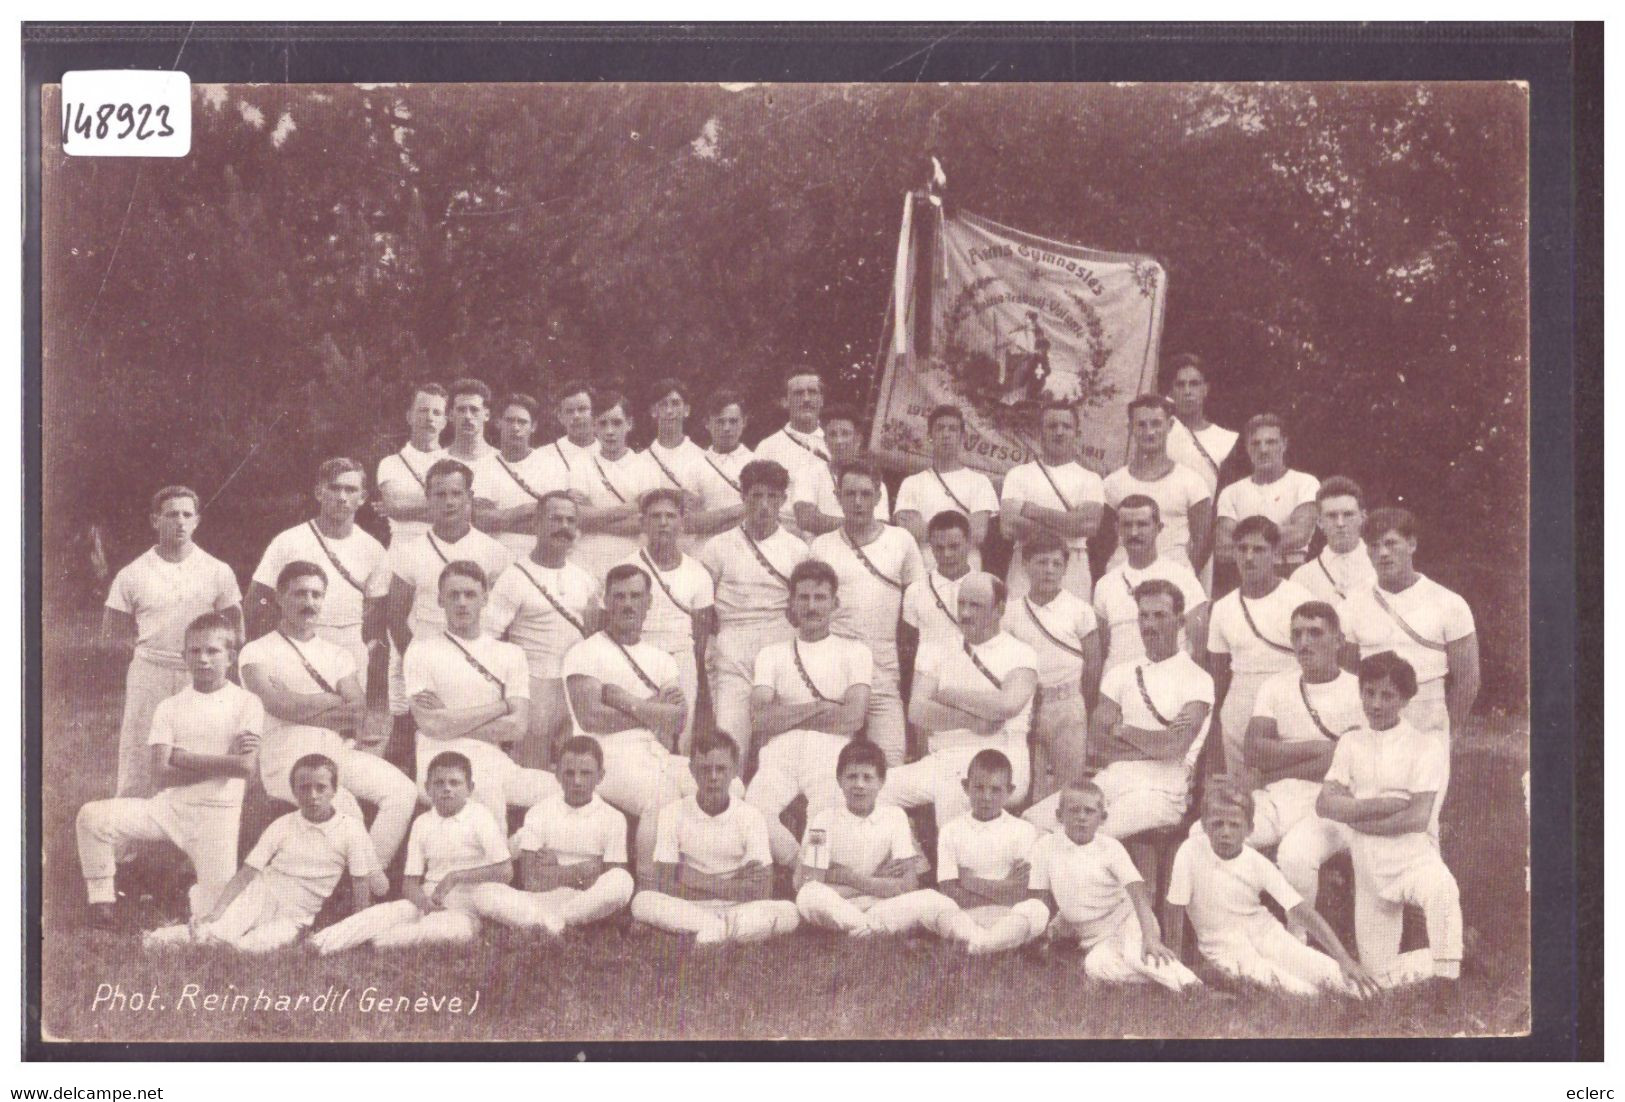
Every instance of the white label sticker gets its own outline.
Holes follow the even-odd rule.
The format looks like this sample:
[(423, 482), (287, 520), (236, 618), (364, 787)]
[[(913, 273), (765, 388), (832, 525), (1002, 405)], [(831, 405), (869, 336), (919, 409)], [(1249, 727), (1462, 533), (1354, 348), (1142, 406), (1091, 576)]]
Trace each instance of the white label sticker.
[(67, 154), (81, 156), (183, 157), (189, 152), (191, 139), (191, 82), (185, 72), (138, 70), (92, 70), (65, 72), (61, 82), (63, 147)]

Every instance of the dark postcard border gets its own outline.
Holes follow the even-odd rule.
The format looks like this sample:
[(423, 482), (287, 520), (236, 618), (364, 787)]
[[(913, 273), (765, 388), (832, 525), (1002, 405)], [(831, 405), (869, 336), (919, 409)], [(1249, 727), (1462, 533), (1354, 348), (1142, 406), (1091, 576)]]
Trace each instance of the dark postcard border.
[[(472, 1060), (599, 1059), (1171, 1059), (1594, 1060), (1602, 1057), (1601, 430), (1602, 29), (1600, 24), (707, 24), (703, 25), (231, 24), (24, 24), (25, 220), (23, 306), (24, 633), (27, 736), (24, 767), (24, 1058), (33, 1060), (358, 1059)], [(872, 81), (1517, 80), (1530, 83), (1531, 331), (1531, 648), (1553, 659), (1532, 671), (1532, 745), (1532, 879), (1533, 1033), (1525, 1038), (1191, 1041), (719, 1042), (358, 1044), (129, 1044), (45, 1042), (40, 1036), (40, 793), (34, 790), (41, 759), (40, 664), (40, 274), (39, 89), (69, 69), (180, 68), (195, 81), (260, 82), (644, 80)]]

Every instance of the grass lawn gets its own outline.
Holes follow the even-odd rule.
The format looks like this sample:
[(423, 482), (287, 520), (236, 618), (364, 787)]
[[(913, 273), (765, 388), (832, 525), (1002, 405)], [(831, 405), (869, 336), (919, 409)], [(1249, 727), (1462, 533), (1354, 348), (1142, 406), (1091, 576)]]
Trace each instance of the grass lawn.
[[(1505, 1035), (1529, 1030), (1528, 825), (1521, 783), (1527, 765), (1527, 723), (1498, 716), (1485, 719), (1459, 743), (1444, 818), (1444, 854), (1460, 883), (1466, 925), (1476, 933), (1455, 992), (1407, 991), (1358, 1004), (1338, 999), (1304, 1000), (1213, 985), (1182, 997), (1156, 989), (1111, 988), (1088, 982), (1074, 956), (971, 958), (937, 942), (849, 941), (807, 929), (774, 943), (700, 951), (683, 939), (628, 924), (577, 932), (552, 945), (511, 930), (487, 929), (472, 947), (385, 953), (367, 949), (325, 961), (299, 948), (254, 961), (212, 948), (144, 955), (135, 936), (88, 930), (82, 923), (83, 889), (73, 845), (73, 817), (80, 803), (111, 793), (121, 673), (82, 641), (92, 621), (75, 616), (59, 648), (44, 655), (42, 1034), (48, 1039), (99, 1041), (382, 1041), (1226, 1037)], [(1348, 887), (1327, 876), (1320, 906), (1352, 947), (1352, 920)], [(134, 1007), (131, 995), (154, 995), (151, 1006)], [(405, 996), (405, 1009), (378, 1002)]]

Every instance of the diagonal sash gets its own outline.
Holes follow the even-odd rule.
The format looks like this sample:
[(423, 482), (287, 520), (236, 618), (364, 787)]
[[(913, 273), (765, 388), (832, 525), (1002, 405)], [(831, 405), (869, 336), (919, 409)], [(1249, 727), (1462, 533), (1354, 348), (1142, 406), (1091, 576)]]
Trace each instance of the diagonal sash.
[(1072, 512), (1072, 506), (1049, 471), (1047, 467), (1041, 460), (1035, 459), (1035, 464), (1048, 483), (1063, 507), (1063, 511)]
[(832, 462), (831, 456), (823, 449), (802, 440), (792, 433), (788, 425), (782, 431), (789, 440), (806, 451), (816, 456), (827, 463)]
[(564, 452), (560, 440), (555, 440), (553, 445), (563, 464), (567, 473), (571, 473), (572, 469)]
[(626, 499), (614, 485), (613, 485), (598, 458), (594, 457), (592, 461), (598, 473), (603, 484), (615, 497), (621, 503), (626, 503)]
[(1259, 640), (1278, 652), (1289, 654), (1297, 653), (1292, 647), (1280, 644), (1268, 638), (1260, 631), (1251, 615), (1246, 601), (1238, 588), (1236, 592), (1237, 598), (1247, 624), (1251, 631)]
[(1372, 591), (1375, 601), (1381, 608), (1413, 641), (1426, 648), (1440, 652), (1447, 652), (1447, 645), (1427, 639), (1414, 630), (1387, 601), (1383, 596), (1380, 585), (1373, 585)]
[(772, 563), (758, 544), (741, 525), (739, 530), (744, 540), (755, 556), (757, 560), (771, 575), (789, 590), (790, 584), (789, 578)]
[(365, 589), (362, 583), (355, 578), (329, 546), (313, 521), (306, 522), (320, 547), (341, 577), (365, 596)]
[(708, 464), (724, 481), (734, 492), (742, 494), (742, 489), (740, 483), (730, 476), (719, 466), (713, 461), (709, 453), (702, 453), (702, 456)]
[(445, 564), (449, 565), (451, 561), (442, 549), (433, 534), (432, 529), (424, 533), (430, 545)]
[(980, 673), (993, 685), (995, 689), (1002, 690), (1003, 683), (976, 654), (968, 640), (963, 640), (963, 647), (964, 651)]
[(656, 694), (660, 693), (660, 688), (649, 676), (635, 659), (628, 649), (606, 631), (604, 633), (623, 655), (634, 672), (643, 684)]
[(488, 681), (498, 687), (502, 699), (506, 701), (506, 685), (467, 648), (457, 641), (450, 631), (446, 631), (444, 635), (462, 654), (470, 665), (474, 668)]
[[(1310, 701), (1305, 679), (1300, 675), (1299, 684), (1302, 701), (1312, 721), (1322, 734), (1330, 741), (1337, 741), (1344, 732), (1336, 733), (1330, 730)], [(1350, 731), (1356, 729), (1358, 724), (1346, 729)]]
[(1172, 721), (1164, 716), (1154, 703), (1148, 691), (1143, 672), (1144, 667), (1137, 665), (1135, 669), (1135, 675), (1139, 692), (1143, 702), (1157, 721), (1165, 727), (1171, 726)]
[(822, 693), (812, 679), (804, 664), (799, 649), (799, 640), (794, 638), (791, 641), (795, 667), (802, 681), (817, 701), (825, 703), (838, 703), (831, 698)]
[(941, 487), (952, 501), (967, 518), (971, 516), (972, 512), (952, 489), (938, 470), (934, 466), (929, 468)]
[(317, 685), (322, 692), (337, 695), (337, 690), (314, 666), (298, 645), (278, 627), (276, 631), (294, 652), (301, 662), (305, 670)]
[(854, 552), (856, 556), (871, 574), (892, 588), (901, 592), (905, 588), (897, 581), (892, 579), (881, 571), (866, 554), (860, 546), (855, 543), (844, 527), (841, 529), (843, 538)]
[(683, 614), (692, 616), (693, 610), (685, 606), (678, 600), (670, 587), (663, 578), (661, 572), (644, 550), (639, 549), (639, 558), (649, 569), (653, 577), (670, 602)]
[(539, 501), (543, 495), (530, 486), (518, 472), (504, 460), (500, 453), (496, 453), (494, 457), (496, 461), (510, 477), (523, 491), (534, 499)]
[(1334, 590), (1340, 598), (1345, 598), (1346, 594), (1345, 590), (1338, 582), (1324, 562), (1324, 550), (1322, 554), (1316, 557), (1315, 561), (1332, 586)]
[(533, 585), (544, 597), (557, 613), (563, 618), (585, 639), (588, 635), (584, 623), (579, 620), (566, 609), (558, 599), (554, 597), (546, 587), (525, 569), (519, 561), (515, 561), (514, 565)]
[(1216, 476), (1221, 466), (1214, 459), (1202, 443), (1195, 431), (1184, 425), (1188, 435), (1203, 458), (1213, 469)]
[(414, 478), (422, 488), (426, 490), (426, 484), (423, 475), (419, 474), (405, 458), (405, 448), (396, 454), (403, 466)]
[(1036, 611), (1029, 598), (1024, 597), (1023, 602), (1029, 617), (1042, 634), (1053, 644), (1064, 651), (1080, 659), (1084, 659), (1084, 653), (1081, 648), (1075, 647), (1063, 641), (1048, 629)]
[(645, 452), (655, 463), (668, 480), (680, 491), (686, 492), (685, 488), (676, 476), (654, 451), (652, 444)]
[(960, 625), (955, 613), (946, 606), (932, 580), (930, 572), (926, 576), (927, 585), (938, 608), (956, 628)]

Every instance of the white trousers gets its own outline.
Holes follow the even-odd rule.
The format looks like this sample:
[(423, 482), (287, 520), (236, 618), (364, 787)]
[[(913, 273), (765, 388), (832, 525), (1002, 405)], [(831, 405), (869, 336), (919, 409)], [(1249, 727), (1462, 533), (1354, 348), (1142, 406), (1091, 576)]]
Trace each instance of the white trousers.
[[(1093, 583), (1086, 550), (1073, 550), (1068, 558), (1066, 571), (1062, 580), (1062, 588), (1086, 602), (1092, 602), (1092, 589)], [(1007, 573), (1008, 602), (1018, 601), (1030, 592), (1031, 581), (1026, 569), (1022, 544), (1016, 543)]]
[(259, 764), (261, 783), (270, 797), (288, 803), (297, 803), (291, 788), (291, 770), (296, 761), (307, 754), (320, 753), (332, 759), (338, 768), (340, 789), (334, 801), (338, 809), (364, 822), (358, 801), (366, 801), (378, 809), (369, 833), (381, 865), (388, 866), (405, 838), (417, 805), (418, 791), (410, 778), (381, 758), (347, 744), (334, 730), (303, 725), (285, 728), (268, 737), (262, 747)]
[(894, 642), (883, 645), (888, 652), (885, 656), (876, 652), (865, 724), (865, 736), (884, 752), (889, 768), (901, 765), (906, 757), (907, 744), (905, 712), (900, 690), (900, 675)]
[(1456, 979), (1462, 955), (1462, 918), (1457, 881), (1434, 850), (1396, 874), (1378, 875), (1364, 862), (1357, 844), (1354, 851), (1356, 941), (1361, 962), (1382, 984), (1390, 986), (1414, 980), (1418, 973), (1416, 954), (1399, 954), (1405, 904), (1421, 907), (1426, 923), (1432, 967), (1424, 973)]
[(470, 906), (480, 917), (505, 925), (523, 928), (561, 929), (601, 921), (626, 908), (635, 892), (632, 876), (624, 868), (610, 868), (605, 871), (586, 889), (562, 887), (543, 892), (527, 892), (504, 884), (488, 883), (471, 887)]
[(1451, 734), (1449, 717), (1444, 687), (1444, 678), (1440, 677), (1420, 684), (1416, 695), (1404, 709), (1404, 717), (1420, 731), (1437, 733), (1445, 742), (1445, 780), (1435, 799), (1430, 818), (1429, 833), (1438, 840), (1440, 817), (1449, 781), (1449, 752)]
[(514, 753), (514, 760), (524, 767), (547, 770), (552, 763), (553, 750), (571, 730), (564, 681), (561, 677), (538, 677), (533, 670), (530, 680), (530, 699), (527, 737)]
[(764, 624), (722, 628), (707, 648), (707, 662), (716, 728), (731, 735), (740, 746), (747, 761), (753, 737), (749, 702), (754, 680), (754, 665), (757, 654), (769, 644), (790, 640), (794, 635), (794, 627), (782, 618)]
[(1215, 967), (1231, 976), (1296, 995), (1313, 996), (1327, 991), (1358, 996), (1358, 990), (1346, 981), (1339, 966), (1330, 956), (1300, 942), (1270, 915), (1264, 915), (1241, 924), (1214, 941), (1199, 939), (1202, 953)]
[(403, 899), (377, 904), (313, 934), (309, 940), (324, 955), (344, 951), (369, 942), (379, 949), (439, 943), (468, 943), (478, 934), (480, 921), (473, 911), (470, 886), (457, 886), (447, 892), (442, 910), (421, 913), (413, 902)]
[(1073, 779), (1081, 778), (1086, 761), (1087, 710), (1076, 685), (1068, 685), (1040, 689), (1034, 704), (1033, 739), (1041, 761), (1035, 761), (1033, 767), (1032, 790), (1035, 798), (1047, 797)]
[[(1250, 778), (1250, 769), (1246, 764), (1244, 750), (1246, 733), (1261, 685), (1273, 674), (1261, 673), (1234, 673), (1219, 716), (1222, 729), (1225, 774), (1233, 778)], [(1251, 779), (1242, 783), (1252, 784)]]
[(145, 947), (153, 947), (191, 943), (204, 944), (224, 944), (240, 952), (255, 954), (270, 952), (293, 944), (314, 918), (287, 906), (267, 885), (263, 877), (255, 877), (214, 922), (193, 927), (184, 923), (153, 930), (142, 939)]
[(963, 785), (971, 760), (984, 748), (998, 748), (1011, 761), (1014, 787), (1007, 806), (1018, 805), (1027, 795), (1030, 778), (1030, 755), (1025, 743), (1014, 747), (1001, 739), (988, 739), (986, 747), (977, 746), (961, 747), (933, 752), (921, 760), (890, 770), (879, 797), (879, 803), (911, 808), (932, 803), (939, 828), (970, 810), (970, 802)]
[(806, 795), (808, 821), (821, 810), (841, 804), (842, 799), (836, 769), (840, 753), (850, 740), (845, 736), (806, 730), (795, 730), (778, 734), (761, 749), (757, 771), (747, 790), (747, 801), (761, 809), (771, 821), (775, 821), (798, 795)]
[[(1191, 970), (1177, 960), (1171, 963), (1155, 964), (1145, 961), (1143, 953), (1143, 933), (1136, 915), (1130, 911), (1112, 932), (1093, 944), (1085, 944), (1084, 971), (1089, 977), (1103, 983), (1134, 984), (1156, 983), (1175, 992), (1200, 985), (1200, 980)], [(1070, 929), (1072, 925), (1062, 916), (1057, 916), (1051, 928), (1055, 931)]]
[(216, 806), (191, 803), (176, 797), (176, 789), (166, 789), (150, 799), (115, 798), (83, 804), (76, 818), (77, 847), (90, 903), (111, 903), (115, 901), (116, 851), (133, 842), (168, 841), (186, 853), (198, 877), (189, 894), (190, 913), (196, 918), (210, 912), (221, 891), (236, 871), (241, 805)]
[(388, 699), (390, 715), (397, 717), (407, 715), (410, 711), (410, 702), (405, 689), (403, 654), (397, 647), (392, 635), (389, 642), (388, 685)]
[(934, 910), (928, 917), (927, 928), (944, 939), (959, 943), (970, 953), (979, 955), (1005, 951), (1019, 947), (1044, 932), (1049, 919), (1048, 909), (1038, 900), (1027, 900), (1013, 906), (991, 904), (966, 909), (947, 899), (948, 905)]
[(185, 668), (173, 669), (161, 666), (138, 655), (131, 659), (126, 678), (124, 706), (120, 725), (115, 796), (142, 799), (153, 796), (156, 792), (152, 771), (152, 752), (149, 744), (153, 715), (159, 702), (191, 686), (191, 675)]
[[(1104, 794), (1107, 814), (1101, 831), (1111, 837), (1122, 839), (1150, 830), (1177, 825), (1182, 819), (1188, 806), (1189, 784), (1183, 762), (1143, 761), (1116, 761), (1095, 775), (1094, 781)], [(1059, 792), (1032, 806), (1022, 817), (1044, 831), (1053, 831), (1058, 825)]]
[(454, 750), (467, 756), (472, 766), (473, 782), (472, 798), (486, 806), (505, 833), (508, 807), (529, 808), (552, 797), (563, 795), (557, 777), (548, 772), (521, 767), (497, 746), (469, 739), (459, 739), (438, 743), (419, 732), (417, 754), (418, 790), (427, 801), (427, 777), (430, 764), (437, 754), (445, 750)]
[(940, 913), (956, 905), (946, 896), (932, 889), (917, 890), (886, 898), (863, 895), (843, 896), (837, 889), (818, 881), (807, 881), (798, 892), (795, 905), (802, 919), (811, 925), (859, 936), (874, 934), (903, 934), (919, 928), (929, 928)]
[(800, 918), (794, 903), (781, 900), (764, 900), (748, 902), (713, 900), (695, 901), (645, 889), (632, 898), (631, 913), (639, 921), (671, 933), (694, 933), (698, 944), (757, 941), (792, 932), (799, 926)]
[(599, 796), (625, 814), (640, 818), (651, 817), (665, 804), (694, 792), (696, 787), (688, 767), (688, 759), (671, 753), (653, 737), (645, 733), (624, 732), (619, 734), (596, 736), (604, 753), (604, 778), (596, 791)]

